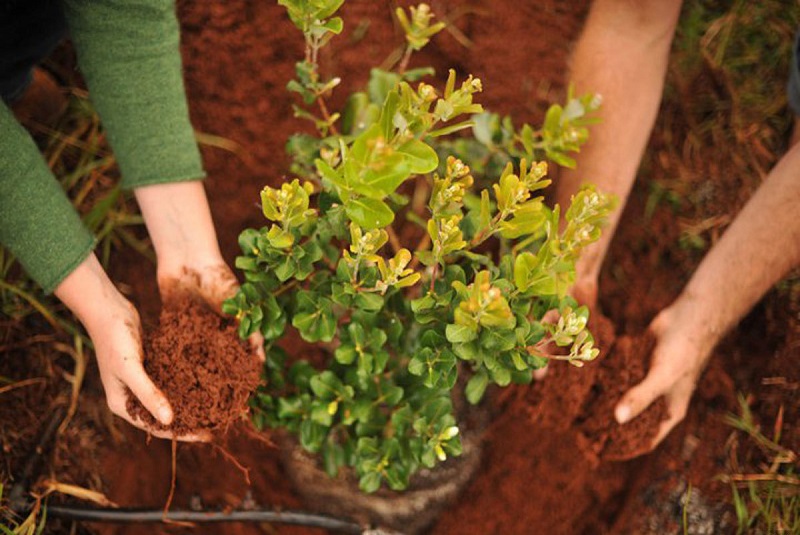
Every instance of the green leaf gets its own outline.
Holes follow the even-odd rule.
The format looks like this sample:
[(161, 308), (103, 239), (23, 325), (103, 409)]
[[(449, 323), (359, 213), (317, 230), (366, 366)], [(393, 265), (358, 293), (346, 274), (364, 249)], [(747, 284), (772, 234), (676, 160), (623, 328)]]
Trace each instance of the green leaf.
[(377, 293), (358, 292), (354, 300), (355, 306), (366, 311), (378, 311), (382, 309), (384, 304), (384, 297)]
[(508, 386), (511, 381), (511, 371), (503, 367), (499, 367), (491, 371), (493, 381), (497, 384), (502, 387)]
[(321, 26), (334, 34), (340, 34), (343, 29), (344, 23), (343, 25), (343, 20), (339, 17), (334, 17), (327, 21), (322, 24)]
[(329, 439), (325, 444), (323, 448), (323, 462), (327, 474), (332, 477), (336, 477), (339, 468), (346, 464), (345, 450), (339, 445)]
[(380, 130), (385, 140), (392, 139), (395, 127), (394, 121), (397, 113), (397, 109), (399, 105), (399, 96), (397, 91), (391, 91), (387, 93), (381, 110), (381, 114), (379, 118), (380, 126)]
[(483, 396), (488, 385), (489, 378), (484, 369), (480, 369), (468, 382), (465, 391), (467, 399), (473, 405), (477, 404)]
[(333, 415), (331, 415), (326, 404), (316, 403), (312, 405), (310, 417), (312, 421), (325, 427), (330, 427), (333, 422)]
[(449, 342), (453, 344), (471, 342), (477, 338), (477, 331), (469, 326), (457, 324), (448, 324), (446, 327), (446, 337)]
[(401, 78), (398, 74), (375, 68), (370, 70), (370, 78), (368, 82), (368, 92), (371, 102), (383, 105), (390, 91), (400, 82)]
[(289, 248), (294, 242), (294, 237), (292, 233), (283, 229), (277, 225), (273, 225), (270, 229), (267, 235), (267, 238), (272, 246), (279, 249)]
[(368, 230), (385, 227), (392, 223), (394, 219), (394, 214), (390, 207), (383, 201), (364, 197), (351, 199), (351, 200), (345, 203), (346, 211), (349, 218), (364, 229)]
[(493, 328), (491, 329), (483, 329), (481, 333), (480, 340), (481, 346), (491, 352), (504, 352), (513, 349), (516, 345), (516, 331), (502, 330)]
[(465, 121), (438, 129), (431, 132), (428, 135), (433, 138), (439, 137), (451, 134), (461, 130), (469, 128), (474, 126), (474, 121)]
[(314, 14), (315, 18), (322, 20), (327, 18), (333, 15), (343, 4), (345, 0), (323, 0), (309, 3), (313, 6), (321, 6), (318, 11)]
[(331, 166), (321, 159), (315, 159), (314, 163), (318, 173), (325, 179), (329, 181), (333, 184), (340, 187), (346, 188), (348, 185), (344, 179), (344, 177), (341, 172), (334, 170)]
[(433, 172), (437, 167), (439, 162), (438, 157), (434, 149), (422, 141), (416, 139), (412, 139), (399, 147), (397, 151), (404, 155), (411, 168), (411, 172), (415, 174), (423, 174)]
[(355, 360), (357, 353), (354, 347), (350, 345), (343, 345), (335, 350), (334, 355), (336, 361), (344, 365), (348, 365), (352, 364)]
[(526, 251), (518, 255), (515, 260), (514, 267), (514, 279), (516, 287), (523, 292), (529, 289), (532, 283), (532, 277), (536, 272), (538, 267), (539, 261), (536, 255)]
[(312, 310), (306, 309), (300, 312), (296, 313), (292, 320), (293, 326), (298, 329), (303, 339), (309, 342), (314, 342), (321, 341), (328, 342), (332, 340), (336, 332), (336, 319), (332, 310), (332, 302), (328, 298), (318, 297), (317, 303), (311, 306), (316, 308)]
[(300, 423), (300, 443), (305, 449), (313, 453), (318, 452), (327, 435), (327, 427), (321, 425), (308, 418)]
[(379, 473), (375, 472), (369, 472), (363, 475), (362, 475), (359, 481), (359, 487), (363, 492), (368, 493), (373, 493), (377, 491), (380, 487), (381, 481), (381, 477)]
[(344, 390), (344, 386), (334, 373), (328, 370), (326, 370), (312, 377), (311, 378), (309, 385), (311, 389), (318, 398), (328, 401), (336, 398)]

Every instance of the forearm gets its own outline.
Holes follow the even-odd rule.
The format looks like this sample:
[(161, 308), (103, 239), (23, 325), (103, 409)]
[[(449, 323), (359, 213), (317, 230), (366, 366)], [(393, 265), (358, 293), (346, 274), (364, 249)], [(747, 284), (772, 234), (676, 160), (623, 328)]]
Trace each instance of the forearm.
[(556, 201), (563, 206), (568, 206), (571, 197), (584, 182), (594, 183), (602, 191), (615, 194), (620, 200), (619, 207), (609, 216), (609, 225), (600, 240), (584, 251), (581, 261), (584, 273), (596, 277), (632, 186), (655, 120), (661, 99), (671, 42), (682, 2), (676, 0), (633, 2), (614, 0), (597, 0), (593, 5), (573, 55), (571, 78), (579, 94), (586, 92), (599, 93), (603, 99), (600, 115), (601, 122), (591, 128), (589, 141), (578, 156), (577, 170), (562, 170), (556, 185)]
[(134, 191), (157, 255), (159, 276), (168, 276), (179, 277), (184, 266), (198, 268), (219, 263), (221, 258), (215, 230), (203, 184), (200, 180), (155, 185), (138, 188)]
[(90, 255), (76, 267), (56, 288), (54, 293), (78, 318), (87, 330), (89, 335), (94, 339), (105, 329), (111, 326), (122, 317), (127, 317), (131, 312), (131, 305), (119, 292), (107, 276), (94, 254)]
[(710, 351), (723, 335), (739, 321), (770, 288), (794, 267), (800, 265), (800, 221), (796, 213), (800, 192), (800, 146), (796, 146), (780, 161), (719, 241), (703, 260), (682, 294), (671, 308), (682, 310), (692, 309), (697, 322), (705, 329)]

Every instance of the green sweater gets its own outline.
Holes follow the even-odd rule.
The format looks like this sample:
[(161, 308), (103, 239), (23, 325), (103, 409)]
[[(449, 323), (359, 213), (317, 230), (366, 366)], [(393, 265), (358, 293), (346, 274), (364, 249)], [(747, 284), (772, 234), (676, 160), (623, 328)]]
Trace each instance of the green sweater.
[[(202, 179), (204, 173), (189, 119), (183, 84), (179, 42), (179, 29), (173, 0), (63, 0), (64, 7), (72, 39), (77, 51), (79, 66), (86, 80), (91, 97), (106, 130), (121, 171), (123, 187), (134, 188), (159, 183)], [(27, 132), (17, 123), (9, 109), (0, 101), (0, 242), (14, 254), (31, 277), (49, 293), (91, 253), (96, 241), (83, 224)]]

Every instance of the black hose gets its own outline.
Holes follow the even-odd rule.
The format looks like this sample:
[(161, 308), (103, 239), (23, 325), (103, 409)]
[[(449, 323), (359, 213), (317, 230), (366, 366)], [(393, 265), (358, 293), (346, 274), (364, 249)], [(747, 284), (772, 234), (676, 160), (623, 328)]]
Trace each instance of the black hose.
[(121, 508), (99, 508), (56, 505), (47, 505), (47, 517), (71, 520), (123, 523), (144, 523), (161, 522), (165, 520), (198, 523), (244, 522), (263, 522), (321, 528), (346, 533), (361, 534), (366, 530), (356, 523), (322, 515), (297, 511), (279, 511), (263, 509), (249, 510), (238, 510), (227, 512), (177, 510), (169, 511), (165, 516), (162, 510), (156, 510)]

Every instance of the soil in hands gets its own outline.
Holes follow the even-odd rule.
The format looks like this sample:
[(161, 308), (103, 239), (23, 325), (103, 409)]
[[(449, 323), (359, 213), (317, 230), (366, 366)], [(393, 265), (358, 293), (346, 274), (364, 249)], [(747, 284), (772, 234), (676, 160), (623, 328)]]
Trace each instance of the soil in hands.
[(645, 378), (647, 371), (646, 366), (655, 347), (655, 337), (647, 330), (643, 335), (635, 337), (631, 336), (623, 336), (617, 339), (612, 350), (606, 358), (599, 362), (598, 378), (584, 404), (584, 410), (578, 421), (583, 433), (585, 447), (589, 456), (596, 455), (597, 459), (613, 461), (626, 460), (648, 452), (652, 449), (652, 444), (662, 421), (668, 419), (668, 410), (664, 400), (661, 396), (640, 415), (624, 425), (618, 425), (613, 416), (615, 407), (627, 390)]
[(177, 435), (207, 432), (217, 435), (226, 432), (247, 410), (248, 397), (258, 384), (260, 365), (245, 342), (239, 339), (234, 320), (220, 316), (187, 292), (175, 292), (164, 305), (157, 328), (145, 333), (143, 342), (145, 370), (154, 382), (166, 395), (174, 411), (174, 422), (166, 428), (157, 422), (153, 417), (129, 391), (127, 407), (130, 414), (159, 429), (168, 429)]

